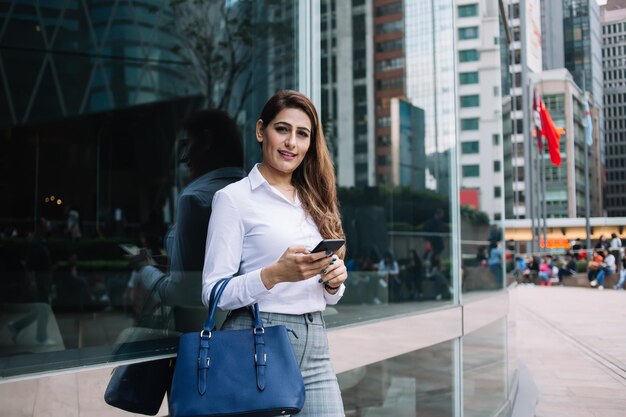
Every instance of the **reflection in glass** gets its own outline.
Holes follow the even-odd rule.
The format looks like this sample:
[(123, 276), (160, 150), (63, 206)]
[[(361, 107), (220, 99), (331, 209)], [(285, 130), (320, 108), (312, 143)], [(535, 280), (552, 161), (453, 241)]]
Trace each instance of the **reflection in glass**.
[(449, 341), (340, 374), (338, 378), (343, 399), (346, 417), (385, 416), (399, 416), (442, 417), (454, 415), (454, 372), (453, 341)]
[[(169, 267), (162, 239), (173, 222), (177, 198), (189, 175), (179, 160), (184, 138), (180, 123), (200, 107), (220, 107), (238, 121), (245, 144), (246, 169), (259, 160), (260, 150), (254, 138), (254, 123), (265, 100), (281, 88), (297, 89), (297, 2), (292, 0), (232, 1), (213, 0), (208, 2), (159, 0), (150, 2), (42, 2), (34, 7), (18, 1), (14, 6), (0, 6), (0, 16), (7, 21), (1, 36), (0, 60), (3, 82), (0, 110), (0, 167), (3, 177), (0, 217), (0, 376), (10, 376), (173, 352), (176, 342), (175, 335), (164, 330), (164, 319), (175, 313), (166, 309), (152, 314), (149, 289), (137, 284), (137, 273), (158, 275)], [(137, 267), (120, 246), (144, 248), (154, 261), (154, 265)], [(138, 342), (124, 357), (112, 355), (118, 342), (130, 335), (151, 341)], [(149, 305), (151, 323), (141, 320), (143, 305)]]
[(503, 405), (506, 399), (507, 379), (507, 349), (506, 318), (502, 318), (463, 337), (463, 400), (465, 417), (485, 417), (494, 416)]
[[(337, 170), (342, 217), (348, 245), (347, 262), (350, 274), (344, 299), (335, 309), (341, 314), (329, 318), (329, 324), (346, 324), (373, 316), (382, 317), (451, 303), (454, 297), (451, 234), (454, 229), (451, 213), (451, 167), (455, 142), (454, 53), (453, 49), (452, 2), (414, 1), (393, 5), (394, 13), (381, 12), (382, 5), (374, 10), (385, 19), (379, 22), (371, 8), (350, 7), (350, 2), (323, 0), (321, 11), (322, 35), (322, 118)], [(374, 50), (384, 52), (371, 57), (367, 44), (373, 40)], [(369, 29), (365, 23), (373, 17), (374, 25)]]

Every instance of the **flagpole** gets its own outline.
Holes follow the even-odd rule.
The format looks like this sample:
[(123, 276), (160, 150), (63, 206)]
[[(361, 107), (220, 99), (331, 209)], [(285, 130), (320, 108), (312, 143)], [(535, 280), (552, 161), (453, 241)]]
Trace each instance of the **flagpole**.
[[(532, 234), (530, 246), (530, 252), (534, 258), (535, 252), (536, 233), (535, 224), (535, 210), (534, 197), (535, 189), (533, 177), (534, 165), (534, 146), (532, 142), (533, 123), (530, 123), (530, 126), (528, 130), (529, 134), (529, 140), (525, 141), (528, 149), (528, 158), (529, 166), (527, 170), (528, 180), (527, 184), (530, 186), (530, 190), (526, 190), (529, 197), (529, 202), (528, 206), (529, 210), (527, 214), (531, 221), (531, 234)], [(528, 82), (526, 86), (528, 97), (535, 96), (530, 94), (531, 88)], [(531, 114), (534, 114), (534, 110), (531, 105)]]
[(542, 220), (542, 229), (544, 245), (544, 252), (548, 252), (547, 237), (547, 212), (546, 193), (547, 189), (546, 178), (545, 153), (546, 152), (542, 150), (540, 164), (541, 162), (541, 176), (540, 180), (542, 185), (541, 190), (542, 195), (541, 196)]
[[(586, 237), (587, 259), (591, 259), (591, 241), (590, 218), (590, 201), (589, 178), (589, 159), (588, 155), (589, 149), (589, 145), (587, 135), (587, 129), (584, 141), (584, 156), (585, 178), (585, 215)], [(586, 93), (586, 74), (583, 69), (583, 99), (586, 104), (585, 113), (589, 112), (589, 108)], [(587, 123), (591, 123), (591, 118), (586, 113), (585, 122)]]

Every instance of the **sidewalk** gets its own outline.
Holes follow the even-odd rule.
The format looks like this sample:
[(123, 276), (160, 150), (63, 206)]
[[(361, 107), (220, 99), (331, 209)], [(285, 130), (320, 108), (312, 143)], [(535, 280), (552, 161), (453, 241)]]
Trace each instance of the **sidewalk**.
[(515, 352), (518, 358), (528, 366), (539, 391), (539, 401), (536, 411), (536, 417), (626, 417), (626, 292), (607, 289), (603, 291), (588, 288), (521, 286), (512, 292), (512, 307), (516, 309), (517, 334)]

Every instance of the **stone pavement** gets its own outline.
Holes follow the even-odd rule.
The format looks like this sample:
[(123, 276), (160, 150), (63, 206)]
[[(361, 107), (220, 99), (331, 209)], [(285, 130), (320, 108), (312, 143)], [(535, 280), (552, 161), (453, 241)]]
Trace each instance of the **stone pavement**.
[(600, 290), (588, 288), (522, 286), (511, 292), (511, 303), (516, 321), (516, 344), (512, 353), (528, 366), (539, 391), (536, 417), (626, 417), (626, 291)]

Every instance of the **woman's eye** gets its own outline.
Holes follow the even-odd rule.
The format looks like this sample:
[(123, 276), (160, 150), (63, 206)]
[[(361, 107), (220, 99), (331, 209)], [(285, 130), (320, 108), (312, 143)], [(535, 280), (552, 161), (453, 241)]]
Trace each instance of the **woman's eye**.
[(276, 128), (277, 131), (281, 133), (283, 133), (287, 132), (288, 129), (285, 127), (280, 126)]
[(299, 130), (298, 135), (305, 138), (308, 137), (308, 132), (304, 131), (300, 131)]

